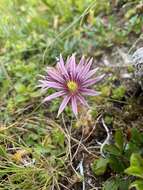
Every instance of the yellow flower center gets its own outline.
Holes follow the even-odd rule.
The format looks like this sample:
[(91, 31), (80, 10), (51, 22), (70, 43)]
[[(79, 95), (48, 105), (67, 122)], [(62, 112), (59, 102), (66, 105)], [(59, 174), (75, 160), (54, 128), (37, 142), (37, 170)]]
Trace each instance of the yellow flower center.
[(76, 82), (72, 81), (68, 81), (67, 86), (69, 90), (69, 91), (74, 92), (78, 89), (78, 86)]

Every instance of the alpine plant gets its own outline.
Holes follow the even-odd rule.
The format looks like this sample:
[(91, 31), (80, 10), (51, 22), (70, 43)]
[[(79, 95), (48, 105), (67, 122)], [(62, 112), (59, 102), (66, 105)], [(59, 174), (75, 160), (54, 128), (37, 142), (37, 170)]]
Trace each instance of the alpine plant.
[(87, 102), (84, 97), (85, 96), (96, 96), (100, 94), (99, 92), (92, 89), (90, 87), (103, 79), (104, 75), (104, 74), (95, 78), (92, 78), (95, 73), (97, 72), (98, 68), (92, 69), (91, 71), (92, 62), (93, 64), (93, 59), (85, 59), (83, 56), (77, 65), (76, 63), (75, 56), (74, 54), (70, 57), (68, 57), (66, 62), (65, 64), (61, 54), (59, 59), (55, 68), (51, 67), (48, 67), (46, 71), (48, 73), (44, 76), (42, 76), (42, 80), (40, 80), (40, 87), (45, 90), (52, 88), (56, 89), (58, 91), (48, 96), (42, 101), (45, 102), (50, 101), (58, 97), (63, 97), (63, 99), (59, 108), (58, 115), (58, 117), (68, 104), (70, 104), (75, 115), (77, 118), (78, 110), (78, 105), (83, 104), (81, 105), (88, 106)]

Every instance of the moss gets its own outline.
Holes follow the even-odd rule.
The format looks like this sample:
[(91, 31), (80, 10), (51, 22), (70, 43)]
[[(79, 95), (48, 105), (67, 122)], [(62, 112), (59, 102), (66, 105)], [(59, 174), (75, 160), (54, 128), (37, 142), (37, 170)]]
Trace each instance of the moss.
[(122, 99), (125, 95), (126, 91), (126, 88), (125, 87), (121, 85), (121, 86), (117, 88), (112, 91), (112, 98), (118, 100), (122, 100)]

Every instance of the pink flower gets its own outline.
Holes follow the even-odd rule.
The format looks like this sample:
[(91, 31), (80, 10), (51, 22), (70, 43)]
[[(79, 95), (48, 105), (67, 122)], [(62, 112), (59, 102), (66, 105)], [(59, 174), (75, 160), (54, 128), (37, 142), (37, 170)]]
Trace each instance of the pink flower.
[(99, 69), (97, 68), (91, 70), (91, 68), (93, 60), (92, 58), (87, 60), (85, 60), (83, 56), (78, 64), (76, 64), (75, 56), (74, 54), (70, 57), (68, 57), (66, 63), (64, 63), (64, 61), (61, 55), (56, 67), (57, 68), (47, 68), (47, 75), (42, 78), (44, 79), (40, 80), (40, 86), (42, 89), (46, 89), (53, 88), (57, 90), (57, 92), (53, 93), (53, 94), (46, 97), (43, 102), (49, 101), (58, 97), (64, 97), (62, 102), (59, 108), (58, 115), (58, 117), (63, 110), (64, 110), (68, 103), (70, 103), (74, 114), (75, 114), (76, 117), (78, 113), (77, 104), (82, 104), (86, 106), (88, 106), (88, 105), (84, 97), (85, 96), (89, 95), (90, 96), (96, 96), (100, 94), (100, 93), (92, 89), (89, 88), (104, 78), (104, 74), (95, 78), (91, 78), (96, 72)]

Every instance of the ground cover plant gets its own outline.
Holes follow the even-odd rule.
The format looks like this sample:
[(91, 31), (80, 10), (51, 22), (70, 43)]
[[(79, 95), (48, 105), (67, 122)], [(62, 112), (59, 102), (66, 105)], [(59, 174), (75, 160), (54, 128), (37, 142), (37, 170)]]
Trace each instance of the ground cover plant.
[[(91, 190), (95, 189), (110, 190), (126, 190), (131, 189), (143, 190), (143, 153), (142, 149), (143, 141), (143, 99), (142, 76), (143, 18), (143, 0), (104, 0), (100, 1), (96, 0), (60, 0), (56, 1), (50, 0), (0, 0), (0, 102), (0, 189), (5, 190), (67, 190)], [(88, 101), (88, 106), (83, 106), (87, 103), (82, 97), (78, 95), (78, 99), (83, 105), (75, 107), (75, 97), (72, 104), (69, 98), (62, 104), (64, 96), (48, 101), (43, 102), (44, 98), (48, 97), (55, 93), (54, 87), (55, 83), (48, 83), (50, 86), (42, 86), (43, 82), (41, 76), (46, 76), (46, 67), (55, 68), (58, 61), (63, 58), (65, 64), (69, 56), (72, 56), (72, 61), (71, 69), (75, 68), (74, 60), (78, 66), (83, 55), (88, 62), (80, 67), (79, 72), (87, 66), (91, 66), (91, 71), (96, 71), (92, 77), (95, 79), (90, 87), (90, 93), (101, 92), (96, 96), (86, 96), (89, 91), (83, 96)], [(71, 94), (77, 92), (77, 80), (70, 80), (66, 84)], [(87, 75), (88, 67), (84, 71), (84, 75)], [(102, 78), (99, 83), (93, 83), (97, 80)], [(70, 77), (76, 77), (73, 71)], [(59, 106), (60, 108), (59, 116), (57, 117)], [(71, 108), (68, 104), (67, 100), (71, 103)], [(92, 61), (87, 59), (92, 57)], [(81, 86), (86, 81), (82, 81)], [(73, 59), (76, 54), (76, 60)]]

